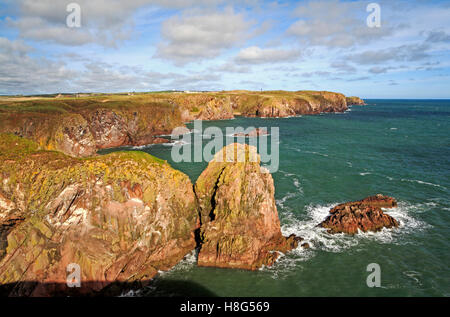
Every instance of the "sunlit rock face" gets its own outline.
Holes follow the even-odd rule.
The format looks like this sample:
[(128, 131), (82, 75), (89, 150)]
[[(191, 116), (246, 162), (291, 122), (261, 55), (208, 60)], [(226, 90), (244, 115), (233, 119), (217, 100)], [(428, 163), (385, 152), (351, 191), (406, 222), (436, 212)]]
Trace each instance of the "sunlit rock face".
[(356, 234), (359, 230), (363, 232), (371, 231), (374, 232), (379, 231), (384, 228), (389, 228), (398, 227), (399, 225), (398, 221), (392, 217), (384, 213), (381, 208), (392, 208), (397, 206), (397, 201), (393, 198), (379, 194), (377, 195), (368, 197), (362, 200), (358, 201), (341, 204), (331, 209), (330, 214), (320, 225), (321, 227), (328, 228), (328, 232), (333, 233), (339, 233)]
[(272, 265), (280, 254), (276, 251), (285, 252), (297, 246), (300, 239), (293, 236), (286, 238), (281, 235), (280, 223), (274, 197), (274, 185), (272, 175), (260, 167), (260, 159), (255, 147), (236, 143), (227, 146), (217, 153), (214, 158), (200, 176), (195, 185), (195, 192), (199, 202), (201, 217), (201, 228), (199, 234), (201, 248), (198, 257), (198, 265), (228, 268), (237, 268), (255, 270), (264, 265)]
[[(77, 159), (60, 153), (39, 150), (37, 143), (11, 135), (0, 134), (0, 237), (0, 290), (3, 295), (22, 296), (50, 296), (94, 294), (123, 289), (132, 285), (144, 285), (160, 270), (169, 269), (196, 247), (194, 233), (198, 225), (198, 210), (192, 184), (186, 175), (171, 168), (169, 164), (144, 153), (132, 152), (118, 153), (87, 159)], [(80, 267), (80, 287), (69, 288), (66, 283), (68, 266), (73, 263)]]

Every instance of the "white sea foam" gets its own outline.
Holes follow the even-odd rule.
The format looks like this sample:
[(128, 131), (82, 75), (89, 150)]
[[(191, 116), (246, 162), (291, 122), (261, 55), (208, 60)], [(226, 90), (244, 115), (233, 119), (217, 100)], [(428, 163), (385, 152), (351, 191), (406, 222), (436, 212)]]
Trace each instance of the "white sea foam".
[(280, 199), (276, 201), (277, 206), (278, 206), (283, 209), (291, 211), (291, 208), (287, 206), (284, 205), (286, 201), (297, 196), (297, 194), (296, 193), (288, 192), (287, 194)]
[(310, 151), (302, 151), (302, 152), (310, 154), (318, 155), (320, 156), (327, 157), (330, 155), (326, 154), (323, 154), (318, 152)]
[(329, 215), (329, 210), (340, 203), (335, 203), (327, 205), (310, 205), (306, 207), (306, 217), (300, 219), (287, 209), (280, 205), (280, 214), (282, 217), (282, 224), (281, 228), (283, 235), (288, 236), (292, 233), (305, 239), (301, 242), (310, 244), (310, 249), (304, 249), (300, 246), (288, 254), (280, 257), (275, 266), (265, 269), (274, 273), (273, 278), (279, 278), (283, 272), (290, 270), (299, 263), (307, 260), (315, 255), (317, 251), (321, 251), (337, 253), (343, 252), (360, 244), (369, 241), (373, 241), (384, 244), (391, 244), (389, 243), (401, 244), (405, 243), (404, 237), (410, 234), (427, 229), (433, 226), (415, 218), (416, 215), (428, 210), (435, 205), (434, 203), (412, 204), (405, 202), (400, 202), (396, 208), (386, 209), (383, 211), (398, 220), (400, 224), (400, 228), (384, 229), (378, 232), (360, 232), (353, 236), (342, 234), (331, 234), (327, 233), (326, 229), (316, 226), (320, 223)]
[(421, 276), (422, 277), (420, 273), (415, 271), (406, 271), (401, 273), (405, 274), (404, 275), (410, 278), (419, 285), (421, 286), (422, 284), (420, 280)]
[(170, 147), (177, 146), (183, 146), (191, 144), (191, 143), (181, 140), (177, 140), (177, 141), (169, 143), (164, 143), (161, 145), (168, 146), (172, 146)]
[(362, 172), (358, 174), (362, 176), (370, 175), (372, 173), (368, 172)]
[(135, 150), (141, 150), (154, 145), (156, 144), (146, 144), (148, 145), (136, 146), (132, 146), (131, 148)]
[(304, 116), (301, 115), (293, 115), (284, 117), (285, 118), (300, 118)]
[(401, 181), (408, 182), (413, 182), (417, 183), (431, 186), (438, 187), (445, 189), (447, 188), (441, 185), (427, 182), (419, 180), (403, 179), (401, 179)]
[(289, 192), (284, 196), (280, 199), (276, 200), (276, 204), (281, 208), (288, 210), (291, 210), (291, 208), (287, 206), (284, 205), (286, 201), (293, 198), (298, 197), (298, 194), (302, 195), (304, 194), (303, 189), (300, 182), (299, 177), (295, 174), (279, 170), (283, 175), (284, 177), (292, 179), (292, 181), (293, 185), (296, 190), (296, 192)]
[(168, 271), (159, 271), (159, 275), (162, 276), (160, 275), (170, 274), (171, 272), (178, 271), (187, 271), (195, 266), (197, 262), (197, 252), (196, 250), (192, 250), (191, 252), (187, 254), (184, 258)]

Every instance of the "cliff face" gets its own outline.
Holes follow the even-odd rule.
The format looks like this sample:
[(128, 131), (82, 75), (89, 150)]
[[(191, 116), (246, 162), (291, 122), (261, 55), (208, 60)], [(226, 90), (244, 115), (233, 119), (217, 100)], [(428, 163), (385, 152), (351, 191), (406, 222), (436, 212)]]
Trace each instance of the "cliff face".
[(221, 120), (234, 118), (229, 96), (224, 94), (204, 93), (195, 93), (191, 94), (170, 94), (163, 96), (172, 100), (174, 104), (178, 105), (185, 114), (187, 110), (189, 114), (184, 116), (186, 119), (195, 120), (193, 119), (204, 120)]
[[(138, 152), (117, 153), (88, 159), (76, 159), (57, 152), (40, 151), (36, 143), (11, 135), (0, 134), (0, 259), (0, 292), (5, 295), (26, 296), (70, 295), (91, 294), (113, 288), (119, 283), (145, 283), (159, 271), (173, 266), (195, 247), (194, 231), (197, 227), (198, 219), (197, 205), (191, 182), (186, 175), (173, 169), (166, 163), (147, 154)], [(70, 263), (77, 263), (81, 269), (81, 288), (70, 288), (66, 287), (67, 268)]]
[(325, 92), (304, 91), (294, 92), (274, 91), (272, 92), (267, 92), (248, 94), (237, 94), (232, 97), (233, 105), (242, 115), (252, 117), (283, 117), (299, 115), (316, 114), (324, 112), (342, 112), (348, 109), (345, 96), (339, 93)]
[(201, 225), (199, 236), (201, 247), (198, 257), (198, 265), (228, 268), (237, 268), (254, 270), (259, 268), (263, 265), (272, 265), (279, 255), (278, 251), (285, 252), (297, 246), (299, 239), (293, 236), (288, 238), (282, 237), (279, 220), (274, 198), (274, 186), (271, 174), (264, 171), (260, 166), (260, 159), (255, 147), (235, 143), (227, 146), (219, 152), (200, 176), (195, 185), (195, 190), (199, 203), (201, 218)]
[(77, 98), (44, 98), (36, 100), (14, 101), (0, 101), (0, 132), (12, 133), (36, 141), (42, 148), (61, 151), (71, 156), (86, 157), (93, 155), (99, 149), (130, 145), (137, 146), (168, 141), (157, 136), (170, 134), (174, 128), (184, 126), (184, 122), (195, 119), (204, 120), (214, 120), (233, 119), (235, 114), (251, 117), (282, 117), (330, 112), (342, 112), (347, 110), (347, 99), (354, 105), (365, 101), (348, 98), (341, 94), (329, 92), (303, 91), (294, 92), (278, 91), (255, 92), (247, 91), (230, 91), (213, 93), (160, 93), (132, 96), (112, 95)]
[[(117, 294), (126, 287), (142, 287), (161, 270), (169, 269), (195, 248), (199, 246), (198, 265), (248, 269), (252, 270), (274, 263), (280, 252), (286, 252), (297, 246), (300, 239), (294, 236), (282, 237), (274, 196), (273, 178), (261, 168), (256, 148), (240, 144), (229, 145), (219, 152), (200, 177), (194, 187), (186, 175), (173, 169), (165, 162), (142, 152), (121, 152), (90, 158), (75, 158), (56, 151), (41, 150), (37, 143), (11, 134), (0, 134), (0, 243), (0, 294), (14, 296), (44, 296)], [(67, 283), (68, 269), (73, 263), (80, 267), (81, 288), (68, 288)], [(231, 161), (220, 162), (218, 158), (225, 153), (232, 153), (236, 148), (236, 154)]]
[(351, 96), (353, 97), (346, 97), (347, 103), (349, 105), (354, 105), (361, 106), (366, 105), (365, 101), (358, 97), (357, 97)]
[(62, 103), (54, 101), (42, 101), (43, 105), (35, 105), (31, 103), (23, 105), (10, 105), (5, 109), (0, 109), (0, 132), (7, 132), (32, 139), (42, 147), (49, 150), (58, 150), (72, 156), (86, 157), (95, 154), (98, 149), (130, 145), (140, 145), (164, 142), (158, 135), (169, 134), (176, 127), (183, 126), (182, 115), (179, 108), (163, 102), (151, 103), (137, 103), (124, 106), (120, 103), (96, 102), (85, 104), (83, 100), (73, 100)]

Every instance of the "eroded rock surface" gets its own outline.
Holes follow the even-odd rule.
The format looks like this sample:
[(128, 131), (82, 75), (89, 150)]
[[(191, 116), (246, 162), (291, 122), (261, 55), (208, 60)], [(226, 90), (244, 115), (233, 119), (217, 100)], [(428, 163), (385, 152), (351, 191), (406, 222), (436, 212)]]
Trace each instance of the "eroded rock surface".
[(285, 252), (296, 247), (301, 239), (293, 236), (287, 238), (282, 236), (280, 228), (280, 223), (274, 197), (274, 187), (272, 175), (260, 167), (260, 159), (255, 147), (236, 143), (227, 146), (217, 153), (214, 158), (200, 176), (195, 185), (195, 191), (199, 202), (201, 218), (201, 227), (198, 233), (198, 238), (201, 242), (201, 247), (198, 257), (198, 265), (228, 268), (237, 268), (254, 270), (259, 268), (263, 265), (272, 265), (279, 256), (278, 251)]
[[(86, 159), (73, 158), (60, 153), (39, 150), (37, 143), (11, 135), (0, 134), (0, 266), (0, 294), (14, 296), (34, 296), (91, 295), (113, 289), (118, 283), (144, 285), (160, 270), (169, 269), (196, 247), (194, 233), (198, 223), (198, 210), (192, 184), (186, 175), (173, 169), (165, 162), (142, 152), (119, 152), (104, 156)], [(79, 264), (81, 271), (81, 288), (70, 288), (66, 285), (67, 269), (70, 263)]]
[(366, 105), (365, 101), (358, 97), (353, 96), (351, 97), (346, 97), (347, 103), (349, 105), (354, 105), (361, 106)]
[(327, 228), (329, 233), (339, 233), (356, 234), (360, 230), (364, 232), (371, 231), (375, 232), (385, 228), (399, 227), (398, 221), (392, 217), (384, 213), (381, 208), (392, 208), (397, 206), (396, 199), (379, 194), (377, 195), (368, 197), (362, 200), (358, 201), (341, 204), (331, 209), (330, 214), (319, 226)]

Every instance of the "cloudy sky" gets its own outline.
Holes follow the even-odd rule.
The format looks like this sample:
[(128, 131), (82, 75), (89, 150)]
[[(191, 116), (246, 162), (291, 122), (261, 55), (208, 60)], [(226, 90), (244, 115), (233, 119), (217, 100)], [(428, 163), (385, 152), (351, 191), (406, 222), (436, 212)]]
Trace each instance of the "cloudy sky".
[[(376, 1), (381, 9), (381, 28), (368, 28), (366, 20), (369, 14), (366, 10), (368, 4), (375, 1), (329, 1), (197, 0), (0, 0), (0, 94), (26, 94), (68, 92), (107, 92), (175, 90), (229, 90), (233, 89), (268, 90), (328, 90), (369, 98), (450, 98), (450, 1), (409, 0), (405, 1)], [(73, 28), (67, 27), (67, 5), (75, 1), (81, 7), (81, 27)]]

